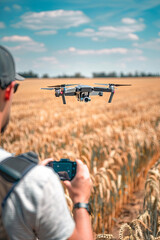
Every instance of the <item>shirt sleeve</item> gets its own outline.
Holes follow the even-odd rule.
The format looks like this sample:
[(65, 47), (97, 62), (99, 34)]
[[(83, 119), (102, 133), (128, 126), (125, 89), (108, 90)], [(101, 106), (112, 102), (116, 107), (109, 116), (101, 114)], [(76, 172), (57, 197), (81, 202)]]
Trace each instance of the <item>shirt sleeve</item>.
[(63, 188), (58, 177), (57, 178), (56, 174), (52, 174), (49, 179), (48, 181), (45, 185), (43, 191), (43, 196), (39, 204), (37, 211), (36, 224), (36, 228), (35, 230), (40, 240), (65, 240), (69, 238), (72, 234), (74, 230), (75, 226), (75, 224), (68, 208), (65, 197), (64, 193)]

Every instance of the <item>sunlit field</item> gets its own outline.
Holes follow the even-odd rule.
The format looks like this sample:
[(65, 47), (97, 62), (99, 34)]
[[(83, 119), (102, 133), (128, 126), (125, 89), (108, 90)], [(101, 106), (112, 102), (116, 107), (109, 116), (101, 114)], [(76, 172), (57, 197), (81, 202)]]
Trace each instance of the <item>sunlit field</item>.
[[(139, 186), (142, 178), (146, 177), (147, 172), (158, 159), (160, 136), (160, 78), (145, 78), (105, 79), (38, 79), (27, 80), (21, 83), (17, 92), (14, 96), (11, 115), (11, 120), (5, 133), (1, 140), (3, 147), (7, 150), (16, 154), (29, 151), (35, 151), (39, 156), (40, 160), (51, 157), (58, 161), (61, 158), (80, 159), (88, 165), (93, 183), (93, 188), (91, 198), (91, 204), (93, 209), (92, 224), (95, 233), (109, 233), (114, 223), (118, 211), (131, 194), (133, 190)], [(67, 104), (63, 105), (61, 97), (56, 98), (53, 91), (48, 91), (42, 90), (39, 88), (62, 83), (70, 84), (69, 83), (85, 84), (94, 86), (94, 83), (113, 83), (132, 84), (132, 86), (118, 87), (115, 92), (112, 103), (108, 103), (110, 93), (104, 93), (103, 97), (95, 96), (91, 96), (91, 102), (78, 102), (75, 97), (66, 97)], [(70, 208), (72, 208), (71, 202), (66, 192), (66, 197)], [(154, 231), (158, 231), (158, 223)], [(149, 204), (144, 206), (148, 208)], [(158, 222), (158, 214), (156, 220)]]

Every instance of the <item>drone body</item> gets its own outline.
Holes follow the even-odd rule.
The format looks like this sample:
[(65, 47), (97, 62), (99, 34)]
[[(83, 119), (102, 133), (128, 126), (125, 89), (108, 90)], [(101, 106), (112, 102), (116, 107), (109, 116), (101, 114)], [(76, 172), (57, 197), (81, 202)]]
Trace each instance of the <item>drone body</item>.
[[(128, 84), (97, 84), (100, 85), (104, 85), (109, 87), (105, 88), (107, 87), (94, 87), (87, 85), (68, 84), (63, 84), (61, 85), (49, 86), (46, 88), (42, 88), (40, 89), (49, 90), (55, 90), (55, 96), (58, 97), (62, 97), (63, 104), (66, 104), (66, 101), (65, 96), (76, 96), (78, 101), (82, 101), (87, 102), (91, 101), (91, 100), (90, 96), (93, 95), (103, 96), (103, 92), (109, 92), (111, 93), (109, 98), (108, 103), (111, 103), (115, 90), (115, 85), (116, 87), (121, 86), (132, 86)], [(66, 88), (66, 86), (74, 86), (72, 85), (78, 85), (75, 87)]]

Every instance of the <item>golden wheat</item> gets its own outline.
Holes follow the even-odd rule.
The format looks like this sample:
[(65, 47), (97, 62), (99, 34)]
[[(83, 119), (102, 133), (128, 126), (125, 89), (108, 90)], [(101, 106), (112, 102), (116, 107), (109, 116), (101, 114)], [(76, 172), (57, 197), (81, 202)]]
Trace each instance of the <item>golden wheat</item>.
[[(135, 188), (137, 188), (150, 165), (150, 161), (155, 154), (159, 151), (160, 129), (160, 79), (155, 78), (153, 79), (112, 79), (111, 82), (131, 83), (132, 87), (119, 88), (115, 95), (111, 104), (107, 104), (108, 95), (105, 93), (103, 98), (96, 97), (92, 97), (92, 101), (87, 104), (79, 102), (73, 97), (66, 97), (67, 104), (63, 105), (61, 99), (54, 96), (54, 92), (50, 91), (43, 91), (39, 89), (51, 84), (72, 83), (76, 83), (77, 79), (67, 80), (27, 80), (22, 83), (17, 94), (14, 97), (10, 124), (1, 141), (1, 145), (7, 150), (16, 154), (29, 151), (34, 151), (38, 153), (41, 161), (45, 158), (52, 157), (56, 160), (63, 158), (69, 158), (74, 161), (77, 158), (81, 159), (89, 168), (93, 185), (91, 201), (93, 212), (92, 223), (95, 233), (104, 233), (108, 232), (114, 222), (112, 218), (116, 218), (118, 210)], [(151, 202), (153, 210), (159, 203), (158, 199), (159, 187), (157, 177), (159, 177), (157, 170), (150, 170), (150, 177), (146, 182), (145, 208), (148, 206), (149, 194), (152, 193)], [(85, 79), (80, 83), (93, 85), (94, 81)], [(66, 192), (68, 204), (71, 210), (72, 206), (67, 193)], [(137, 229), (137, 236), (141, 236), (141, 232)], [(102, 80), (96, 78), (96, 82), (102, 82)], [(108, 82), (105, 78), (103, 81)]]

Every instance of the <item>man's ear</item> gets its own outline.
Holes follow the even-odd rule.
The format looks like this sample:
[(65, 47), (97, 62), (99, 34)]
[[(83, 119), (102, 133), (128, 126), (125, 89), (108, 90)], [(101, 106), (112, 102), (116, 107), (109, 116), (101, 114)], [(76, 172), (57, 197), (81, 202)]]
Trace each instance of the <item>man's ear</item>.
[(10, 85), (6, 88), (5, 93), (5, 100), (9, 100), (11, 95), (12, 86)]

